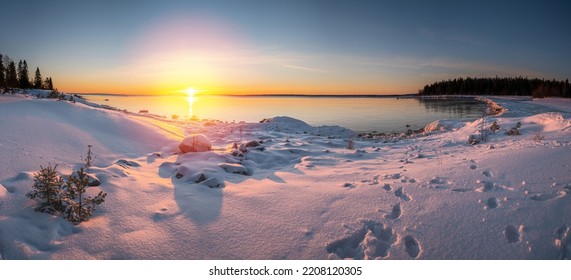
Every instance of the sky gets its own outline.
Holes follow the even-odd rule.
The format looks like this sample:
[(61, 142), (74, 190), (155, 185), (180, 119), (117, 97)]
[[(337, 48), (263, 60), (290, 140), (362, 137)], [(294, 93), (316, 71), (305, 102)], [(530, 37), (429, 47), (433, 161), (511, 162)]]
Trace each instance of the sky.
[(392, 94), (415, 93), (426, 84), (445, 79), (460, 77), (523, 76), (563, 80), (571, 77), (571, 3), (567, 1), (339, 1), (332, 0), (244, 1), (146, 1), (74, 1), (68, 0), (4, 1), (0, 4), (0, 53), (16, 61), (26, 58), (32, 77), (37, 66), (44, 76), (51, 76), (55, 85), (60, 91), (86, 93), (163, 94), (173, 93), (190, 87), (204, 93), (221, 94), (299, 93), (306, 94)]

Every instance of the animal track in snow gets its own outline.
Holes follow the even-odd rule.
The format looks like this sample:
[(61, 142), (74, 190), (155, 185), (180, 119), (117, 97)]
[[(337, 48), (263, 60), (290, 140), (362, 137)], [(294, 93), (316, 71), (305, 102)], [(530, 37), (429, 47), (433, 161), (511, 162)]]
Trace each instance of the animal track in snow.
[(479, 192), (490, 192), (494, 190), (496, 185), (496, 184), (490, 181), (483, 181), (477, 180), (477, 183), (481, 185), (476, 189)]
[(385, 185), (384, 183), (383, 189), (388, 190), (386, 191), (391, 191), (392, 189), (390, 184), (386, 183)]
[(410, 201), (411, 199), (411, 197), (407, 194), (404, 192), (403, 187), (401, 187), (394, 192), (395, 196), (396, 196), (404, 200), (405, 201)]
[(485, 204), (487, 208), (492, 209), (497, 208), (499, 206), (499, 202), (497, 198), (493, 197), (492, 197), (488, 199), (483, 203)]
[(385, 175), (384, 174), (383, 179), (395, 179), (393, 180), (399, 179), (401, 178), (401, 174), (399, 173), (394, 173), (396, 174), (391, 174)]
[(342, 186), (347, 189), (352, 189), (356, 187), (354, 184), (350, 183), (346, 183)]
[(445, 184), (447, 183), (446, 178), (443, 178), (435, 176), (436, 177), (434, 177), (428, 182), (431, 184)]
[(487, 177), (493, 177), (493, 173), (489, 170), (486, 170), (481, 173)]
[(503, 232), (506, 239), (509, 243), (515, 243), (520, 241), (521, 239), (521, 234), (523, 230), (523, 228), (521, 225), (518, 230), (514, 225), (507, 225), (504, 230)]
[(393, 206), (391, 211), (390, 213), (385, 215), (384, 217), (387, 219), (397, 219), (401, 216), (402, 212), (401, 206), (400, 203), (397, 203), (397, 204)]
[(390, 248), (396, 239), (396, 235), (391, 227), (386, 226), (379, 222), (368, 220), (364, 220), (360, 226), (346, 237), (333, 241), (326, 246), (326, 251), (342, 259), (380, 259), (388, 256)]
[(408, 255), (413, 258), (417, 258), (421, 251), (421, 248), (419, 243), (413, 236), (409, 235), (404, 237), (405, 248)]

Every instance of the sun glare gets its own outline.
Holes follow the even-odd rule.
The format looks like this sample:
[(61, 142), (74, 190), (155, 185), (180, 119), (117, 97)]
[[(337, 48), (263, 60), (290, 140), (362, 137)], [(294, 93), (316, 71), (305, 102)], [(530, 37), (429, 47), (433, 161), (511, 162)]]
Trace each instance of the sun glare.
[(190, 99), (191, 98), (197, 93), (197, 90), (191, 87), (190, 87), (185, 90), (184, 90)]

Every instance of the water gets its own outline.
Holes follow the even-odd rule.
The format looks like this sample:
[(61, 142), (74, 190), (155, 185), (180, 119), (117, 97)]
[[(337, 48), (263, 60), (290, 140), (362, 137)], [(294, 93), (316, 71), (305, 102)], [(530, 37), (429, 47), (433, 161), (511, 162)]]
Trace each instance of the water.
[(215, 119), (225, 121), (235, 121), (258, 122), (263, 119), (275, 116), (288, 116), (303, 120), (311, 125), (338, 125), (346, 127), (358, 132), (372, 131), (385, 132), (400, 132), (409, 129), (418, 129), (435, 120), (442, 119), (455, 119), (470, 120), (480, 117), (484, 108), (484, 104), (471, 98), (455, 99), (431, 99), (423, 100), (415, 98), (372, 98), (338, 97), (270, 97), (266, 96), (256, 97), (204, 96), (193, 97), (183, 96), (129, 96), (107, 95), (84, 95), (87, 99), (96, 103), (103, 104), (134, 112), (147, 109), (150, 113), (172, 118), (174, 114), (180, 118), (195, 116), (201, 119)]

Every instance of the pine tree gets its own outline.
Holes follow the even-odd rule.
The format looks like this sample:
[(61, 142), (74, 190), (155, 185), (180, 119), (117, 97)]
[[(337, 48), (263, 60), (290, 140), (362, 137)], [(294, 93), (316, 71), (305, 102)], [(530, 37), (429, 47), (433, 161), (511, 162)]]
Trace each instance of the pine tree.
[(50, 90), (54, 90), (53, 85), (53, 83), (51, 77), (46, 77), (44, 81), (44, 89)]
[(49, 77), (48, 88), (50, 90), (54, 90), (53, 82), (51, 77)]
[(35, 73), (35, 75), (33, 85), (34, 88), (37, 89), (42, 89), (42, 79), (41, 74), (38, 66)]
[(18, 83), (17, 87), (22, 88), (21, 85), (21, 77), (23, 65), (22, 59), (21, 61), (20, 59), (17, 67), (17, 77)]
[(6, 70), (6, 84), (8, 88), (14, 88), (18, 87), (18, 80), (15, 63), (14, 62), (10, 60), (9, 64), (8, 62), (8, 67)]
[(27, 64), (26, 60), (22, 61), (21, 59), (18, 65), (18, 73), (19, 87), (23, 89), (25, 89), (30, 88), (29, 73)]
[(64, 183), (63, 179), (57, 174), (57, 165), (53, 167), (49, 164), (47, 168), (41, 167), (39, 172), (34, 174), (34, 185), (32, 186), (33, 190), (26, 195), (28, 198), (33, 199), (38, 198), (42, 200), (41, 205), (34, 210), (47, 213), (54, 213), (63, 210), (62, 199), (62, 186)]
[[(0, 54), (0, 90), (5, 88), (6, 87), (5, 70), (3, 56), (4, 55)], [(0, 91), (1, 92), (3, 92), (4, 91)]]
[(96, 206), (104, 202), (107, 193), (100, 191), (97, 196), (84, 198), (83, 195), (86, 191), (89, 181), (89, 177), (82, 167), (77, 173), (71, 175), (65, 185), (66, 193), (65, 204), (67, 205), (64, 213), (68, 216), (65, 218), (75, 225), (88, 220)]

